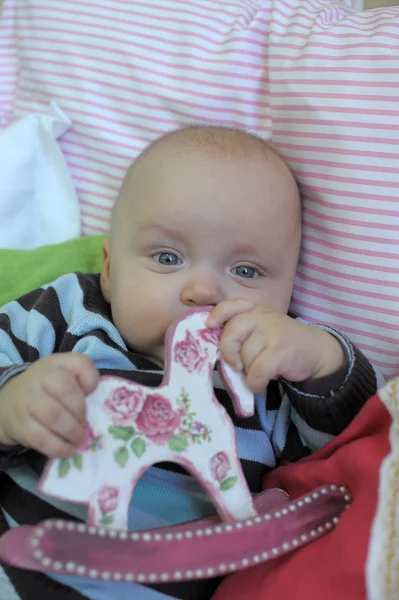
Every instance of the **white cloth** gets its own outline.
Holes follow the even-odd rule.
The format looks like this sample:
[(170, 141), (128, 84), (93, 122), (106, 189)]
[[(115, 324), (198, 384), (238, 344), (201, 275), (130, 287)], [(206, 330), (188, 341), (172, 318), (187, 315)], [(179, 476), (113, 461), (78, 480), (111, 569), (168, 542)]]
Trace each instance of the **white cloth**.
[(25, 249), (61, 242), (80, 236), (80, 212), (77, 196), (64, 157), (56, 139), (70, 127), (71, 122), (62, 110), (55, 103), (51, 103), (47, 114), (33, 114), (15, 121), (0, 133), (0, 247), (5, 248)]

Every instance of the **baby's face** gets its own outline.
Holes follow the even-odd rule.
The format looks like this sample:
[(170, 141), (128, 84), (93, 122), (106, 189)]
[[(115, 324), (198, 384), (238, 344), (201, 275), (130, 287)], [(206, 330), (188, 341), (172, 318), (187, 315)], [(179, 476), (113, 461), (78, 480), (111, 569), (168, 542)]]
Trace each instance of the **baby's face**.
[(164, 338), (168, 327), (175, 319), (193, 307), (212, 306), (226, 299), (244, 298), (283, 313), (287, 312), (292, 291), (300, 243), (300, 206), (295, 184), (285, 165), (274, 154), (267, 160), (263, 157), (226, 156), (219, 152), (210, 154), (203, 149), (194, 148), (182, 153), (162, 153), (143, 161), (121, 199), (110, 246), (106, 240), (102, 284), (103, 294), (111, 305), (114, 322), (128, 346), (162, 364), (164, 352)]

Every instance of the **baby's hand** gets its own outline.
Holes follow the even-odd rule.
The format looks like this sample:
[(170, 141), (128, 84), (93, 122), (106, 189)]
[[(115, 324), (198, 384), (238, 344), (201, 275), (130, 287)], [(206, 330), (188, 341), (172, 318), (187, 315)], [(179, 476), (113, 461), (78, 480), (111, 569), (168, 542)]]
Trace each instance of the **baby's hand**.
[(215, 328), (225, 324), (220, 340), (220, 351), (223, 359), (237, 371), (244, 370), (248, 385), (254, 393), (263, 393), (270, 380), (282, 377), (292, 382), (302, 382), (310, 378), (316, 378), (331, 374), (343, 366), (345, 359), (344, 352), (340, 344), (333, 336), (319, 328), (304, 324), (284, 314), (277, 313), (264, 306), (255, 305), (245, 299), (221, 301), (210, 314), (206, 323), (208, 327)]
[(37, 361), (24, 372), (10, 379), (0, 391), (0, 443), (9, 445), (18, 444), (35, 449), (49, 457), (66, 457), (72, 455), (85, 439), (86, 410), (85, 397), (97, 388), (99, 373), (93, 362), (87, 356), (77, 353), (61, 353), (49, 356)]

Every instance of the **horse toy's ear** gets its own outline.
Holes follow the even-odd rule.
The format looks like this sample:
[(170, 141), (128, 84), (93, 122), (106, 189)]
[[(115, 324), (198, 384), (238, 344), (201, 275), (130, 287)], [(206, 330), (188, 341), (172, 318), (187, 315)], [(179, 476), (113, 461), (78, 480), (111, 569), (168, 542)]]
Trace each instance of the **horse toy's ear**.
[[(220, 331), (206, 329), (205, 323), (209, 310), (196, 308), (173, 324), (167, 334), (164, 378), (159, 388), (148, 387), (115, 377), (102, 377), (96, 391), (87, 398), (87, 441), (71, 458), (50, 460), (38, 485), (43, 494), (88, 505), (88, 522), (79, 524), (61, 520), (44, 522), (35, 527), (23, 526), (8, 532), (0, 540), (0, 557), (12, 565), (32, 570), (79, 575), (97, 579), (145, 583), (219, 576), (282, 555), (310, 542), (333, 528), (350, 501), (346, 489), (332, 484), (291, 503), (282, 489), (265, 491), (253, 500), (246, 483), (237, 454), (235, 431), (230, 418), (214, 396), (213, 387), (214, 365), (218, 363), (220, 375), (231, 397), (237, 415), (248, 416), (254, 413), (254, 396), (247, 388), (244, 379), (221, 360), (218, 348)], [(199, 480), (213, 502), (220, 516), (163, 529), (128, 533), (127, 528), (128, 507), (138, 479), (148, 467), (162, 461), (173, 461), (181, 465)]]
[(146, 469), (156, 463), (166, 461), (178, 463), (194, 476), (208, 493), (222, 519), (231, 522), (256, 516), (256, 511), (238, 458), (234, 426), (226, 411), (215, 398), (213, 387), (214, 365), (219, 362), (221, 376), (239, 414), (245, 417), (254, 413), (254, 396), (247, 388), (244, 379), (221, 360), (218, 349), (220, 330), (208, 330), (205, 325), (209, 309), (194, 309), (172, 325), (166, 337), (165, 372), (161, 385), (155, 388), (114, 377), (102, 377), (96, 390), (87, 399), (87, 425), (88, 441), (70, 459), (50, 460), (39, 485), (39, 490), (47, 495), (89, 505), (88, 524), (127, 530), (129, 504), (137, 482)]

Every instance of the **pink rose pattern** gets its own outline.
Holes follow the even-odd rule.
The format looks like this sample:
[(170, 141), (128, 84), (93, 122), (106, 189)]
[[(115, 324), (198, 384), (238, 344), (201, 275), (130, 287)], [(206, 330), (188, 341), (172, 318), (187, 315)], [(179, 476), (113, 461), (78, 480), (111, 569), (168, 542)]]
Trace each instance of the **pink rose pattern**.
[(181, 417), (179, 413), (174, 411), (172, 406), (169, 400), (159, 394), (153, 394), (146, 397), (144, 404), (137, 418), (136, 423), (139, 430), (146, 434), (146, 436), (156, 444), (162, 444), (168, 440), (179, 426)]
[(222, 327), (215, 329), (207, 329), (209, 328), (199, 330), (198, 333), (202, 340), (206, 342), (211, 343), (217, 346), (218, 346), (220, 339), (220, 338), (222, 331)]
[(187, 330), (185, 339), (175, 344), (174, 351), (174, 358), (175, 362), (180, 363), (190, 373), (201, 371), (208, 360), (208, 355), (203, 349), (201, 343), (193, 336), (189, 330)]
[(85, 442), (81, 445), (77, 451), (79, 453), (91, 450), (96, 450), (102, 448), (101, 437), (103, 436), (95, 436), (92, 428), (88, 422), (86, 422), (84, 428), (87, 436)]
[(126, 386), (122, 386), (116, 389), (111, 396), (105, 402), (105, 410), (111, 417), (112, 424), (118, 427), (126, 427), (134, 424), (138, 412), (142, 404), (143, 394), (141, 390), (135, 391), (130, 391)]
[(98, 493), (98, 501), (100, 508), (103, 513), (107, 513), (112, 512), (116, 509), (118, 503), (119, 489), (113, 486), (105, 486), (107, 485), (101, 487)]
[(216, 480), (220, 481), (225, 478), (230, 468), (230, 462), (228, 456), (225, 451), (220, 451), (211, 458), (210, 463), (210, 468), (212, 475)]

